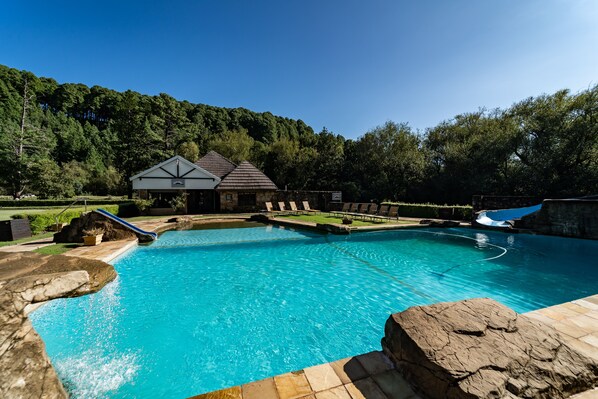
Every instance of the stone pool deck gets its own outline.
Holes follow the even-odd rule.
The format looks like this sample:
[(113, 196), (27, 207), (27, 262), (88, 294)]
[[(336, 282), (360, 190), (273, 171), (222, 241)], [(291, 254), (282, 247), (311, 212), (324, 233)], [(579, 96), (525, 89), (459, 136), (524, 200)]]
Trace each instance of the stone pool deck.
[[(189, 399), (408, 399), (419, 398), (399, 372), (395, 370), (393, 363), (381, 352), (375, 351), (364, 354), (328, 363), (225, 389), (194, 396)], [(598, 295), (588, 297), (526, 313), (524, 315), (542, 322), (558, 331), (567, 344), (588, 357), (598, 361)], [(598, 399), (598, 388), (571, 396), (576, 399)]]
[(394, 368), (394, 364), (381, 352), (376, 351), (324, 364), (323, 364), (234, 387), (192, 397), (191, 399), (406, 399), (419, 398), (412, 390), (403, 377)]

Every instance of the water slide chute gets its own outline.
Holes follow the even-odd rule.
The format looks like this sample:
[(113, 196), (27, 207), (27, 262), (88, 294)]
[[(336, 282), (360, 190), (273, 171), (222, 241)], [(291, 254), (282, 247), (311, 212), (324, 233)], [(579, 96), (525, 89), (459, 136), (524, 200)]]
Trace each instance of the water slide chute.
[(506, 228), (512, 227), (512, 221), (540, 210), (543, 205), (539, 204), (533, 206), (527, 207), (507, 209), (484, 211), (477, 216), (476, 221), (479, 224), (491, 227)]
[(100, 208), (93, 211), (133, 231), (139, 236), (147, 237), (148, 241), (152, 241), (158, 239), (158, 234), (154, 232), (145, 231), (113, 214), (103, 209)]

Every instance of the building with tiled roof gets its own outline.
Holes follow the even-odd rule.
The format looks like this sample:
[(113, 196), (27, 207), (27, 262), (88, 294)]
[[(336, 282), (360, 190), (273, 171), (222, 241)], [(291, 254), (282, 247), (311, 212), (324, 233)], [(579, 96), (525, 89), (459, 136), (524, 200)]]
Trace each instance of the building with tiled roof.
[(238, 166), (217, 152), (212, 150), (196, 162), (195, 164), (222, 179), (223, 177), (227, 175), (235, 169)]
[(262, 210), (264, 202), (271, 201), (279, 188), (266, 175), (249, 162), (245, 161), (239, 164), (236, 168), (223, 178), (221, 182), (217, 185), (216, 189), (220, 196), (220, 209), (227, 211), (250, 211), (255, 210), (255, 206), (262, 205)]
[(186, 195), (186, 206), (185, 213), (205, 213), (223, 211), (256, 211), (264, 208), (264, 202), (269, 201), (276, 197), (278, 188), (266, 175), (249, 162), (245, 161), (237, 165), (215, 151), (210, 151), (194, 164), (180, 156), (173, 157), (131, 177), (133, 189), (137, 191), (140, 198), (155, 200), (150, 213), (159, 214), (173, 213), (170, 204), (174, 198), (182, 194)]
[(262, 172), (250, 163), (246, 161), (244, 161), (222, 179), (220, 183), (216, 188), (220, 190), (278, 190), (278, 187)]

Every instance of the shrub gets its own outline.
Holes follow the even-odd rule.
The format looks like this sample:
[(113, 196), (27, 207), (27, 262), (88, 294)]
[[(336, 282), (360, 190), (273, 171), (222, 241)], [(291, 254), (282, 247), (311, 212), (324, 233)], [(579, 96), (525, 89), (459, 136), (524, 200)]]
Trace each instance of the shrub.
[(86, 236), (98, 236), (104, 234), (104, 232), (105, 232), (103, 228), (92, 228), (90, 229), (84, 230), (83, 233)]
[(187, 193), (182, 192), (171, 200), (170, 199), (169, 203), (172, 208), (174, 212), (180, 211), (185, 209), (187, 201)]
[[(0, 207), (37, 207), (60, 206), (67, 206), (73, 203), (74, 199), (26, 199), (20, 200), (0, 199)], [(122, 199), (107, 199), (87, 200), (87, 205), (96, 205), (119, 204), (128, 201)], [(83, 202), (75, 204), (78, 207), (83, 206)]]
[(147, 214), (147, 213), (154, 202), (154, 200), (150, 199), (137, 199), (135, 200), (134, 201), (134, 206), (136, 207), (139, 214), (143, 215)]
[(382, 204), (395, 205), (399, 205), (399, 215), (405, 217), (441, 219), (471, 220), (472, 216), (472, 206), (453, 206), (429, 204), (420, 204), (398, 203), (385, 202)]
[[(82, 212), (79, 208), (72, 210), (68, 210), (57, 216), (62, 210), (55, 210), (38, 213), (28, 214), (25, 212), (10, 216), (14, 219), (22, 219), (26, 218), (29, 220), (31, 229), (33, 234), (38, 234), (44, 231), (49, 227), (55, 224), (58, 216), (58, 223), (69, 223), (73, 219), (80, 216)], [(117, 214), (119, 210), (118, 205), (105, 205), (101, 207), (110, 213)]]
[(125, 218), (138, 216), (142, 215), (138, 207), (135, 202), (129, 202), (127, 203), (123, 203), (118, 205), (118, 214), (116, 214), (120, 217), (125, 217)]

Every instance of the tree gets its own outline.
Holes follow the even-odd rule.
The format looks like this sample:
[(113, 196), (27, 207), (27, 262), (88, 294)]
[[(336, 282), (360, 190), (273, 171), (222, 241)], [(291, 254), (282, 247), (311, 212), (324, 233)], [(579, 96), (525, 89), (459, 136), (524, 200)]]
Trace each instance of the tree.
[(598, 125), (598, 85), (591, 89), (575, 95), (570, 95), (566, 89), (551, 95), (546, 95), (528, 99), (514, 105), (509, 111), (509, 115), (514, 118), (517, 129), (517, 147), (514, 153), (515, 159), (521, 164), (517, 172), (519, 181), (526, 186), (525, 192), (543, 196), (568, 196), (584, 194), (595, 194), (598, 190)]
[(242, 129), (237, 131), (225, 131), (215, 137), (209, 141), (208, 148), (210, 150), (214, 150), (237, 164), (243, 161), (250, 159), (251, 150), (254, 144), (254, 139), (250, 137), (245, 129)]
[(42, 111), (36, 107), (35, 91), (36, 79), (31, 73), (23, 73), (20, 80), (21, 95), (20, 113), (18, 123), (9, 115), (0, 125), (0, 161), (3, 167), (0, 172), (0, 178), (9, 189), (12, 195), (16, 199), (20, 197), (35, 176), (31, 168), (37, 163), (47, 158), (54, 144), (51, 138), (45, 129), (36, 124), (36, 118)]
[(197, 144), (191, 141), (182, 143), (178, 148), (177, 154), (188, 160), (192, 162), (196, 162), (199, 158), (199, 148)]
[(411, 130), (407, 124), (400, 124), (392, 122), (388, 122), (373, 129), (357, 140), (346, 157), (346, 168), (356, 181), (356, 186), (360, 188), (359, 199), (364, 200), (377, 199), (408, 200), (413, 185), (417, 185), (423, 177), (424, 163), (423, 153), (420, 149), (420, 140)]
[[(118, 143), (116, 147), (116, 159), (120, 170), (124, 175), (125, 179), (127, 179), (136, 173), (152, 166), (165, 158), (163, 143), (160, 136), (153, 131), (148, 120), (145, 116), (142, 109), (143, 105), (138, 94), (130, 91), (124, 93), (121, 101), (118, 106), (115, 120), (110, 128), (116, 132), (118, 139)], [(128, 183), (128, 195), (132, 198), (132, 187)]]

